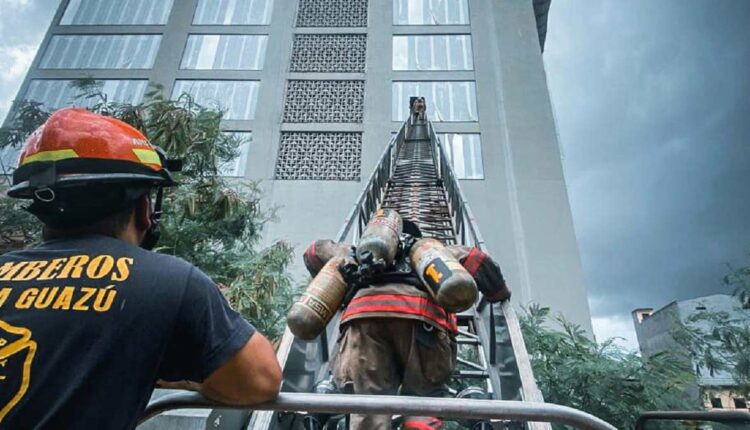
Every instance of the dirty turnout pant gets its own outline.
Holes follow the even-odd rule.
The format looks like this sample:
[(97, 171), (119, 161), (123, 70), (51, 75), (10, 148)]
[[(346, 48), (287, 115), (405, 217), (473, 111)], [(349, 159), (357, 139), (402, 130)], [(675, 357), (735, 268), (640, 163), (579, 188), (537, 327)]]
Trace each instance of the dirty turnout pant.
[[(399, 391), (404, 395), (431, 396), (440, 395), (456, 363), (456, 344), (452, 337), (444, 330), (417, 320), (398, 318), (363, 318), (350, 321), (343, 328), (333, 369), (335, 381), (338, 387), (346, 392), (357, 394), (396, 395)], [(391, 430), (391, 415), (351, 415), (351, 430)]]

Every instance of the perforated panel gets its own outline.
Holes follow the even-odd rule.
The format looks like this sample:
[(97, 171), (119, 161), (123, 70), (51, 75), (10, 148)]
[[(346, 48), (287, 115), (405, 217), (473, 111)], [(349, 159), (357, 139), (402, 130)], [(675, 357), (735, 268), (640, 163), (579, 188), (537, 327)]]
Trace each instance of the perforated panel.
[(362, 133), (344, 132), (282, 132), (275, 172), (275, 178), (285, 180), (321, 180), (358, 181), (360, 178)]
[(368, 0), (299, 0), (299, 6), (296, 27), (367, 27), (367, 12)]
[(366, 45), (366, 34), (333, 34), (329, 35), (317, 34), (299, 34), (295, 36), (291, 64), (291, 72), (365, 72)]
[(289, 80), (287, 86), (284, 116), (284, 122), (293, 123), (361, 123), (363, 116), (364, 92), (364, 81), (342, 80)]

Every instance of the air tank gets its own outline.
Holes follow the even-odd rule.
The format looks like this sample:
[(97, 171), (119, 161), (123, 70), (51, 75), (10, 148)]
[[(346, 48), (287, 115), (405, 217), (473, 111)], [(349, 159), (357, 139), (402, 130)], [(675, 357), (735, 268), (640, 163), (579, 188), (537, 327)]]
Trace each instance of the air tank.
[(325, 328), (341, 305), (347, 289), (347, 284), (338, 269), (338, 265), (344, 263), (348, 258), (344, 256), (338, 256), (330, 259), (312, 280), (303, 294), (290, 310), (287, 317), (287, 324), (292, 333), (299, 338), (305, 340), (311, 340), (318, 336)]
[(401, 217), (395, 210), (389, 209), (379, 209), (368, 223), (362, 236), (358, 242), (356, 248), (356, 257), (363, 269), (367, 270), (380, 271), (392, 265), (397, 253), (403, 226)]
[(435, 238), (424, 238), (416, 242), (412, 247), (410, 253), (411, 265), (438, 304), (450, 312), (460, 312), (469, 308), (477, 299), (478, 293), (476, 283), (472, 277), (453, 255), (445, 245)]

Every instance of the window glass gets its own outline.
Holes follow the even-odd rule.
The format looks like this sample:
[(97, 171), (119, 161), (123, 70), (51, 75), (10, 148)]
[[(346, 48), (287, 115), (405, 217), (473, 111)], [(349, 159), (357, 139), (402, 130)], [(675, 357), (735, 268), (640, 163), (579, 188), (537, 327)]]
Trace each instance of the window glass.
[(193, 24), (200, 25), (266, 25), (270, 23), (271, 13), (273, 5), (273, 0), (199, 0), (195, 15), (194, 16)]
[(201, 105), (226, 111), (223, 119), (232, 120), (250, 120), (254, 119), (258, 91), (259, 81), (255, 81), (193, 80), (177, 80), (175, 84), (172, 95), (173, 100), (177, 98), (183, 93), (191, 94), (196, 102)]
[(471, 42), (471, 35), (440, 35), (410, 36), (393, 36), (393, 59), (392, 64), (393, 70), (410, 70), (421, 71), (444, 70), (473, 70), (473, 64)]
[(401, 81), (392, 83), (392, 121), (403, 121), (409, 116), (409, 96), (424, 96), (427, 104), (427, 112), (428, 118), (434, 121), (477, 121), (475, 83), (471, 81), (445, 81), (441, 82), (427, 81), (416, 81), (406, 82)]
[[(23, 99), (41, 102), (45, 110), (52, 111), (64, 107), (71, 106), (90, 107), (99, 100), (76, 98), (82, 94), (80, 90), (72, 86), (74, 80), (31, 80)], [(101, 85), (102, 93), (106, 95), (108, 101), (122, 103), (137, 104), (141, 102), (148, 86), (148, 80), (97, 80)]]
[(478, 134), (441, 133), (439, 137), (447, 156), (451, 162), (455, 174), (458, 179), (483, 179), (483, 167), (480, 138)]
[(469, 24), (468, 4), (468, 0), (393, 0), (393, 24), (398, 25), (464, 25)]
[(59, 25), (166, 25), (174, 0), (70, 0), (62, 19)]
[(68, 36), (56, 35), (51, 38), (40, 64), (40, 68), (45, 69), (148, 69), (152, 67), (154, 62), (162, 35), (72, 35)]
[(244, 176), (247, 162), (247, 155), (252, 139), (252, 132), (227, 131), (226, 134), (231, 134), (241, 142), (239, 149), (239, 155), (232, 160), (219, 166), (219, 175), (224, 176), (236, 176), (234, 177)]
[(182, 61), (181, 68), (186, 69), (215, 70), (262, 70), (264, 61), (267, 39), (266, 35), (189, 35), (186, 48)]

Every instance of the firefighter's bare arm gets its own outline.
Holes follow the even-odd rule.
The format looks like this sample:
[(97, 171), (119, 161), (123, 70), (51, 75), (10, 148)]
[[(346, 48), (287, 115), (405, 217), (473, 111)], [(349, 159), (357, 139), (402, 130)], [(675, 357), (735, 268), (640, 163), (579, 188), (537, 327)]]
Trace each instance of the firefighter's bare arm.
[(254, 404), (272, 400), (277, 396), (280, 389), (282, 374), (274, 350), (270, 343), (262, 334), (255, 332), (246, 344), (232, 357), (200, 384), (199, 390), (204, 396), (222, 403), (233, 404)]

